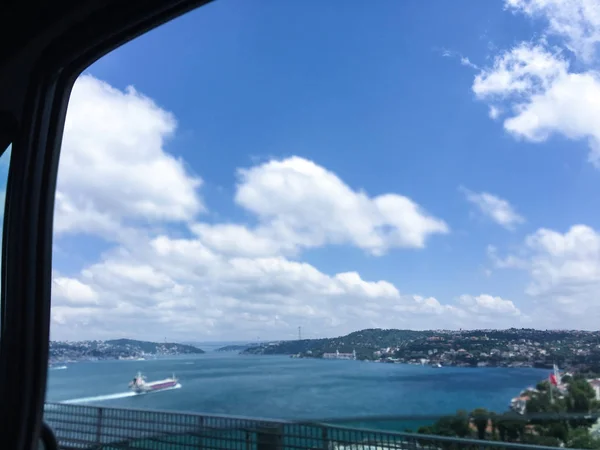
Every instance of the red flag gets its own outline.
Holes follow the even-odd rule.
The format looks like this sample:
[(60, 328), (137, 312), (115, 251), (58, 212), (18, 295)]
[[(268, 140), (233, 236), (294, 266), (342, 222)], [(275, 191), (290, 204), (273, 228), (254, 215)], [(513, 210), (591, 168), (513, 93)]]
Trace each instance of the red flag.
[(551, 375), (550, 373), (549, 379), (550, 383), (556, 386), (557, 386), (557, 381), (556, 376), (552, 373)]

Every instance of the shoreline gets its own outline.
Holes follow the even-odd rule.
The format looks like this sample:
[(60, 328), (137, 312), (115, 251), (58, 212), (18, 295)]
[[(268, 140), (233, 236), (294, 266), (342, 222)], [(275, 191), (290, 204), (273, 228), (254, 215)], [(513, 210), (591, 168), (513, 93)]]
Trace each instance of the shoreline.
[[(432, 363), (431, 362), (425, 363), (402, 361), (381, 360), (352, 358), (327, 358), (312, 356), (302, 356), (295, 354), (261, 354), (243, 353), (243, 352), (239, 355), (258, 356), (274, 356), (287, 357), (295, 359), (329, 360), (334, 361), (356, 361), (383, 364), (396, 364), (420, 366), (428, 366), (432, 368), (438, 368), (453, 367), (478, 369), (485, 368), (528, 368), (544, 370), (551, 370), (553, 365), (543, 366), (536, 366), (535, 363), (525, 363), (519, 362), (495, 364), (457, 364), (436, 362)], [(435, 364), (439, 364), (439, 366), (435, 366)]]

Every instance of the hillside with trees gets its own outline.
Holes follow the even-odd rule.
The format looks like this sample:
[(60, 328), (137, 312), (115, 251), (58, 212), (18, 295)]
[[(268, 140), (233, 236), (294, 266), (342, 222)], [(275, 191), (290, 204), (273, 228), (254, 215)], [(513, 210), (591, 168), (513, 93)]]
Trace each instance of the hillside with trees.
[(115, 347), (116, 348), (130, 349), (134, 351), (150, 354), (202, 354), (204, 351), (192, 345), (175, 343), (159, 343), (147, 341), (143, 341), (128, 339), (117, 339), (104, 341), (104, 343)]
[(443, 417), (433, 424), (419, 428), (417, 433), (456, 437), (561, 447), (591, 449), (600, 449), (600, 438), (591, 428), (596, 422), (595, 416), (600, 410), (600, 405), (590, 384), (582, 375), (577, 375), (572, 378), (565, 377), (566, 388), (562, 391), (545, 381), (538, 384), (535, 390), (528, 393), (530, 397), (526, 404), (526, 411), (524, 416), (512, 411), (501, 414), (492, 413), (480, 407), (469, 413), (463, 410), (458, 411), (454, 416)]
[(51, 363), (62, 361), (93, 360), (98, 359), (107, 359), (138, 358), (148, 356), (160, 356), (190, 354), (202, 354), (204, 351), (194, 346), (184, 344), (172, 343), (160, 343), (127, 339), (118, 339), (105, 341), (98, 340), (88, 341), (51, 341), (49, 351), (49, 359)]
[(510, 328), (505, 330), (428, 330), (424, 331), (385, 329), (366, 329), (335, 338), (308, 339), (265, 344), (244, 350), (245, 354), (263, 354), (267, 355), (280, 354), (319, 358), (325, 353), (350, 353), (355, 349), (358, 359), (387, 362), (420, 363), (425, 360), (429, 363), (466, 367), (489, 366), (530, 367), (550, 368), (555, 363), (564, 368), (571, 368), (580, 372), (585, 371), (600, 372), (600, 333), (574, 330), (543, 330)]
[(285, 354), (289, 355), (296, 354), (307, 356), (320, 357), (325, 353), (338, 351), (350, 353), (355, 350), (359, 359), (373, 359), (373, 352), (382, 348), (394, 347), (412, 341), (421, 339), (433, 335), (431, 331), (400, 330), (394, 329), (366, 329), (351, 333), (345, 336), (331, 338), (285, 341), (249, 348), (243, 352), (247, 354)]

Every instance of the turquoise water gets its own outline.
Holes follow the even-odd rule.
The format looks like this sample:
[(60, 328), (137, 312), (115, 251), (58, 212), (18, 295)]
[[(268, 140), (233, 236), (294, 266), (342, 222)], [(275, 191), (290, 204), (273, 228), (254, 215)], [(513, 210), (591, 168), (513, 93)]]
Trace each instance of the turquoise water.
[[(426, 422), (405, 419), (387, 422), (380, 419), (369, 421), (367, 417), (442, 415), (461, 409), (471, 410), (480, 406), (499, 412), (505, 411), (510, 400), (524, 388), (548, 376), (547, 370), (531, 369), (483, 368), (474, 369), (447, 367), (437, 369), (426, 366), (372, 363), (368, 362), (306, 359), (293, 359), (288, 357), (208, 353), (200, 356), (142, 361), (109, 361), (72, 363), (66, 370), (50, 370), (47, 401), (69, 401), (107, 406), (196, 412), (282, 419), (330, 419), (358, 417), (366, 418), (343, 424), (395, 429), (415, 428)], [(164, 378), (174, 373), (180, 380), (182, 388), (143, 395), (129, 396), (127, 385), (138, 370), (143, 372), (149, 381)]]

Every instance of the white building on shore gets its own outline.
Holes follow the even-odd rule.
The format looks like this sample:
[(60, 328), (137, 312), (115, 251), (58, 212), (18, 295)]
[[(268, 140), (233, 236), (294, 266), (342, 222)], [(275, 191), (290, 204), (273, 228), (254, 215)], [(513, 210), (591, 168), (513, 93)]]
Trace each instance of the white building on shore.
[(352, 360), (356, 360), (356, 353), (354, 349), (352, 353), (340, 353), (337, 349), (335, 353), (324, 353), (323, 356), (324, 359), (337, 359)]

